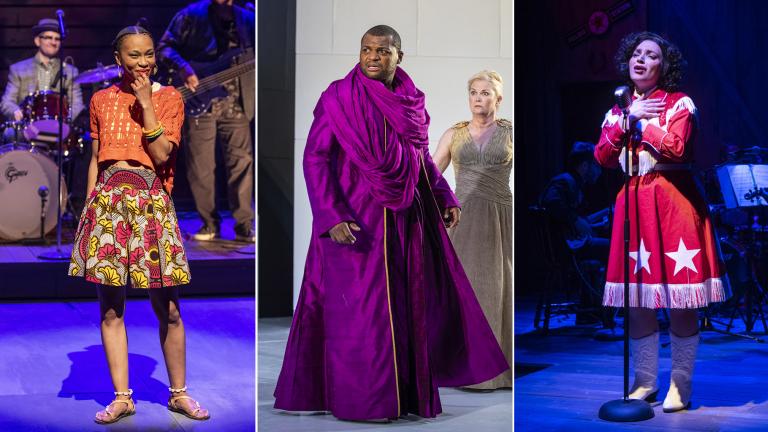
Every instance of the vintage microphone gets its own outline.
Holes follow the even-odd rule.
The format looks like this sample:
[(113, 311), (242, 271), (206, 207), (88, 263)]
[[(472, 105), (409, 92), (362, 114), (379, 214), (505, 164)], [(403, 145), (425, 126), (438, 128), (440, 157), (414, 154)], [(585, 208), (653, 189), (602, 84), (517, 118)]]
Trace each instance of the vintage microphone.
[(631, 89), (627, 86), (618, 86), (614, 93), (614, 97), (618, 106), (622, 111), (625, 115), (628, 114), (631, 103)]
[(64, 23), (64, 12), (58, 9), (56, 12), (58, 18), (61, 41), (58, 54), (60, 65), (58, 73), (59, 96), (58, 135), (58, 147), (57, 164), (58, 166), (56, 195), (57, 203), (57, 239), (56, 250), (39, 254), (38, 258), (46, 260), (69, 260), (71, 253), (64, 253), (61, 249), (62, 208), (61, 191), (62, 164), (63, 150), (63, 132), (64, 110), (64, 90), (63, 92), (64, 80), (63, 73), (65, 66), (63, 55), (63, 43), (67, 33)]
[(630, 270), (629, 249), (630, 237), (629, 204), (629, 188), (632, 171), (631, 158), (633, 151), (634, 132), (629, 130), (635, 125), (630, 124), (628, 118), (631, 102), (631, 89), (627, 86), (620, 86), (615, 90), (614, 95), (617, 104), (623, 114), (623, 129), (628, 132), (623, 139), (625, 144), (624, 161), (624, 223), (623, 227), (624, 241), (624, 335), (623, 355), (624, 363), (623, 399), (614, 400), (604, 403), (599, 410), (599, 418), (609, 421), (620, 422), (633, 422), (647, 420), (654, 417), (654, 412), (647, 401), (640, 399), (629, 399), (629, 335), (630, 331), (629, 316), (629, 284)]

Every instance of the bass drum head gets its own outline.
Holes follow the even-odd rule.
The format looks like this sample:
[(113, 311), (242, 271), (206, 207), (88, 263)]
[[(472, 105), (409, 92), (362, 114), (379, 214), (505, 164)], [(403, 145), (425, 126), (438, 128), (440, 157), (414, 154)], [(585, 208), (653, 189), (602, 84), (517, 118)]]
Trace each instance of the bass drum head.
[[(0, 208), (0, 238), (8, 240), (20, 240), (26, 238), (36, 238), (40, 236), (41, 198), (37, 190), (44, 186), (48, 191), (44, 210), (45, 216), (44, 232), (48, 233), (56, 226), (58, 215), (58, 203), (55, 198), (58, 168), (50, 158), (27, 146), (13, 146), (8, 145), (0, 147), (0, 200), (3, 204)], [(61, 204), (66, 207), (67, 190), (63, 176), (61, 182)]]

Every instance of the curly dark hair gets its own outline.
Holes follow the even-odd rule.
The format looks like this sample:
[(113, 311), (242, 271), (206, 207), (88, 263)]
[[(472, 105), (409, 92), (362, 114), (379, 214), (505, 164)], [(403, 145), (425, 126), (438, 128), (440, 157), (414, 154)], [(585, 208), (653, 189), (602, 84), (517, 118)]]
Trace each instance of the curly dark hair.
[(662, 52), (662, 68), (658, 83), (658, 87), (669, 92), (676, 91), (683, 75), (683, 71), (687, 64), (680, 51), (676, 46), (666, 39), (656, 33), (648, 32), (639, 32), (637, 33), (632, 33), (624, 37), (621, 42), (614, 59), (618, 71), (622, 78), (626, 80), (630, 86), (634, 86), (630, 78), (629, 71), (629, 61), (638, 45), (645, 40), (650, 40), (658, 44)]

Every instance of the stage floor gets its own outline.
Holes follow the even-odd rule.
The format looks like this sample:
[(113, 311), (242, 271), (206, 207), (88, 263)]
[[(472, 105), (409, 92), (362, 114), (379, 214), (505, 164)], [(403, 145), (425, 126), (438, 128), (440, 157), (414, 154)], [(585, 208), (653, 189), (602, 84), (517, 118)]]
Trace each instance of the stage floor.
[[(213, 241), (201, 242), (188, 238), (203, 225), (196, 212), (179, 212), (178, 217), (192, 276), (190, 284), (183, 287), (186, 294), (205, 295), (255, 295), (255, 244), (234, 241), (234, 220), (228, 212), (222, 212), (221, 238)], [(92, 298), (96, 295), (92, 285), (82, 278), (67, 277), (69, 260), (51, 261), (38, 258), (42, 253), (56, 251), (56, 230), (46, 235), (51, 245), (47, 246), (22, 244), (21, 242), (0, 243), (0, 275), (4, 275), (0, 283), (0, 299), (57, 299)], [(68, 257), (71, 253), (75, 229), (71, 222), (63, 224), (61, 252)], [(142, 296), (141, 290), (129, 290), (129, 296)]]
[[(223, 212), (221, 231), (221, 238), (206, 242), (199, 242), (191, 239), (190, 236), (199, 230), (203, 222), (198, 218), (196, 212), (178, 212), (178, 218), (186, 252), (190, 260), (225, 260), (235, 258), (241, 259), (247, 257), (246, 253), (249, 245), (246, 243), (233, 241), (235, 237), (234, 230), (235, 221), (228, 212)], [(44, 251), (52, 251), (56, 249), (56, 229), (45, 236), (50, 244), (46, 246), (23, 244), (19, 241), (11, 242), (0, 240), (0, 263), (46, 263), (38, 257)], [(65, 221), (62, 231), (62, 250), (70, 254), (76, 227)], [(252, 251), (249, 258), (253, 258)]]
[(260, 431), (301, 432), (338, 431), (418, 431), (463, 432), (471, 431), (484, 432), (509, 432), (512, 427), (512, 390), (501, 390), (490, 393), (470, 393), (450, 388), (440, 388), (440, 397), (444, 413), (433, 419), (425, 419), (412, 415), (389, 424), (377, 424), (361, 422), (340, 421), (331, 415), (292, 415), (273, 409), (274, 399), (273, 394), (281, 366), (291, 318), (259, 319), (258, 338), (259, 357), (258, 362), (258, 425)]
[[(662, 347), (660, 353), (660, 401), (652, 404), (655, 418), (643, 422), (619, 424), (600, 420), (597, 413), (604, 402), (621, 398), (623, 390), (623, 341), (604, 342), (592, 339), (597, 327), (573, 327), (573, 316), (565, 320), (553, 320), (548, 337), (533, 331), (534, 302), (517, 302), (515, 319), (515, 431), (601, 431), (618, 430), (653, 431), (768, 431), (768, 348), (766, 344), (708, 331), (703, 332), (694, 373), (692, 406), (691, 410), (674, 413), (663, 413), (661, 405), (669, 385), (671, 361), (669, 345)], [(661, 344), (669, 343), (668, 333), (661, 332)], [(743, 323), (737, 319), (736, 323), (743, 331)], [(764, 331), (759, 323), (754, 330)], [(630, 385), (633, 377), (630, 369)]]
[(166, 410), (168, 381), (158, 337), (157, 321), (147, 300), (129, 300), (126, 309), (126, 323), (129, 336), (129, 374), (138, 413), (110, 426), (97, 425), (92, 419), (95, 413), (113, 399), (112, 386), (100, 338), (97, 302), (73, 302), (0, 303), (0, 431), (94, 431), (117, 430), (168, 431), (253, 431), (255, 427), (255, 401), (254, 298), (231, 298), (181, 299), (181, 308), (187, 334), (187, 381), (190, 391), (211, 413), (211, 419), (203, 422), (191, 420)]

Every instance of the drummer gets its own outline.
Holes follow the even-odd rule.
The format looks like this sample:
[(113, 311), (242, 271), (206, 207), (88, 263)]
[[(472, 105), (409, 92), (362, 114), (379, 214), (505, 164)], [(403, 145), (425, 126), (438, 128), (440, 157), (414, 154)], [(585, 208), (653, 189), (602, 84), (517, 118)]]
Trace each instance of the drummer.
[[(32, 28), (33, 40), (38, 50), (34, 56), (11, 65), (9, 72), (8, 81), (0, 103), (0, 109), (8, 121), (21, 121), (24, 116), (21, 105), (25, 98), (39, 91), (59, 91), (58, 76), (60, 61), (57, 56), (61, 46), (61, 40), (57, 19), (43, 18)], [(64, 74), (64, 88), (72, 108), (72, 119), (76, 117), (84, 109), (82, 94), (80, 86), (72, 81), (78, 73), (78, 69), (66, 63)]]

